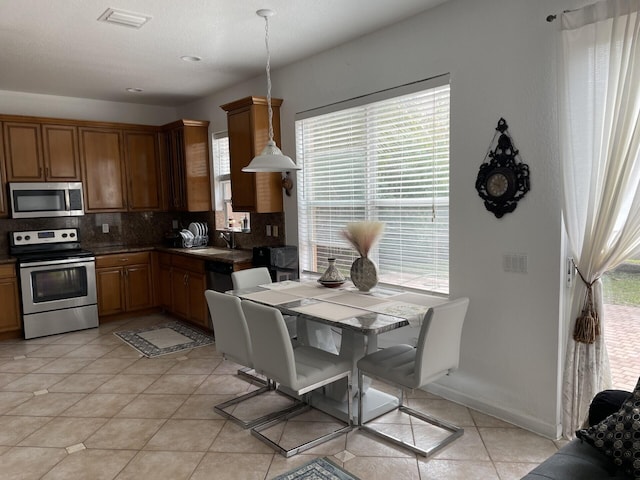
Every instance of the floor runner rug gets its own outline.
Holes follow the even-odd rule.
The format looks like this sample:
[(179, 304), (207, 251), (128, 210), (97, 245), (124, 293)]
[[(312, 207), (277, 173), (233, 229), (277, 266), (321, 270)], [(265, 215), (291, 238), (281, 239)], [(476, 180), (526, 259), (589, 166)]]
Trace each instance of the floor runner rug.
[(146, 357), (150, 358), (208, 345), (212, 344), (215, 341), (213, 337), (180, 322), (170, 322), (142, 329), (126, 331), (118, 331), (113, 333), (126, 343)]
[(272, 480), (359, 480), (358, 478), (345, 471), (326, 457), (324, 458), (318, 458), (304, 464), (288, 472), (273, 478)]

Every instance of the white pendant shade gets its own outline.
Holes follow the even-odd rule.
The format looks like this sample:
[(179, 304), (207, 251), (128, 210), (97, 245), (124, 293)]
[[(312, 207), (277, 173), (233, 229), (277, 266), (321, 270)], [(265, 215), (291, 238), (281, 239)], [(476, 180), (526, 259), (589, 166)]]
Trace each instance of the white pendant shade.
[(290, 157), (284, 155), (273, 141), (269, 141), (263, 150), (258, 156), (254, 157), (250, 164), (242, 169), (243, 172), (285, 172), (302, 169), (301, 167), (297, 166)]

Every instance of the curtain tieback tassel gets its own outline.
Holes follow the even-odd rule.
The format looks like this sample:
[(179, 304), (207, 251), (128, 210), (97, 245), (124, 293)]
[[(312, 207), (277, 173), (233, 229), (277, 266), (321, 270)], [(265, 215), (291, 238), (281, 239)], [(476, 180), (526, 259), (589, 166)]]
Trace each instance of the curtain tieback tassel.
[(593, 285), (598, 280), (597, 278), (591, 282), (587, 282), (579, 270), (576, 265), (576, 270), (580, 277), (587, 287), (585, 302), (581, 315), (576, 320), (573, 335), (574, 341), (587, 344), (593, 344), (600, 333), (600, 324), (599, 317), (593, 299)]

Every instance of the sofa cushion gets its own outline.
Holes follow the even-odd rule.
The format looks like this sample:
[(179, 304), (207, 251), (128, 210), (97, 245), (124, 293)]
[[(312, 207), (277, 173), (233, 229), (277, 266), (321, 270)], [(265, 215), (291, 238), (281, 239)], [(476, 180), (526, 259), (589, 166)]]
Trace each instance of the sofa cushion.
[(632, 394), (631, 392), (622, 390), (605, 390), (595, 395), (589, 407), (588, 424), (587, 426), (592, 426), (600, 422), (610, 415), (619, 411), (625, 402)]
[(585, 429), (576, 432), (576, 436), (585, 441), (612, 459), (614, 463), (630, 475), (636, 480), (640, 480), (640, 378), (633, 393), (624, 403), (619, 411), (609, 416), (597, 424)]

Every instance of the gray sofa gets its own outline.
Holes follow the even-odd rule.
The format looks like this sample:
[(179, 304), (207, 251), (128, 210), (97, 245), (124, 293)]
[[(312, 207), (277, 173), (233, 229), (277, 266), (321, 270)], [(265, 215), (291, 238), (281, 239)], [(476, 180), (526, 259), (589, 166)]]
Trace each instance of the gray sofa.
[[(586, 441), (576, 438), (567, 444), (520, 480), (546, 479), (551, 480), (603, 480), (610, 479), (631, 480), (633, 476), (625, 474), (623, 470), (616, 467), (612, 459), (604, 454)], [(597, 394), (592, 401), (589, 408), (588, 425), (594, 425), (609, 421), (614, 413), (618, 412), (632, 395), (632, 393), (624, 390), (606, 390)], [(580, 438), (586, 430), (582, 430), (576, 434)]]
[(574, 439), (525, 476), (522, 480), (550, 479), (565, 480), (599, 480), (610, 479), (631, 480), (630, 476), (617, 469), (611, 460), (586, 442), (578, 439)]

